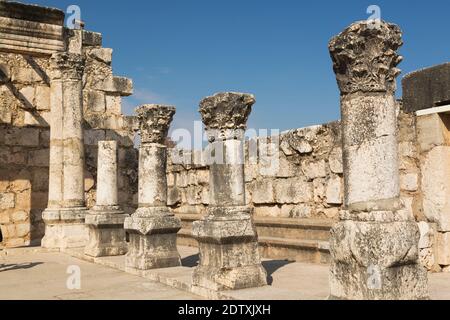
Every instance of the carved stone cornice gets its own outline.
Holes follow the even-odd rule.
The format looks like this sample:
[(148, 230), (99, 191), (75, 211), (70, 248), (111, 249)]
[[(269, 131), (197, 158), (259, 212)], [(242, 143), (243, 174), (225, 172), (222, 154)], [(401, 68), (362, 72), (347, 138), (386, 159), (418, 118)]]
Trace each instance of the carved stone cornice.
[(53, 80), (61, 79), (62, 80), (81, 80), (83, 76), (85, 64), (85, 61), (82, 55), (71, 53), (64, 52), (53, 54), (50, 59), (50, 79)]
[(141, 143), (157, 143), (164, 144), (171, 123), (174, 115), (176, 111), (175, 107), (155, 104), (146, 104), (148, 105), (143, 105), (135, 109), (137, 116), (139, 124), (139, 128), (141, 139)]
[(364, 92), (394, 92), (396, 88), (395, 78), (402, 72), (396, 66), (402, 61), (402, 57), (396, 52), (402, 45), (402, 33), (400, 29), (397, 25), (388, 23), (381, 21), (379, 27), (367, 21), (361, 21), (352, 24), (329, 42), (329, 49), (331, 57), (333, 61), (333, 67), (341, 94), (347, 94), (359, 91)]
[(200, 113), (207, 132), (210, 137), (210, 140), (214, 140), (212, 137), (228, 139), (233, 137), (240, 138), (243, 132), (246, 128), (247, 121), (250, 114), (252, 106), (256, 101), (254, 96), (250, 94), (230, 92), (225, 92), (223, 93), (218, 93), (212, 96), (204, 98), (200, 103)]

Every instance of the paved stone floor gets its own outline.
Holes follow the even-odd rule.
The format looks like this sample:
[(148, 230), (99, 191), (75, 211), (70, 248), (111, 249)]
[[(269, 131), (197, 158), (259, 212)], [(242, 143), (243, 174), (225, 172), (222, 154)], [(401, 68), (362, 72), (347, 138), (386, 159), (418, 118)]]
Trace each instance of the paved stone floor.
[[(113, 299), (156, 300), (189, 300), (201, 298), (192, 294), (155, 282), (117, 270), (87, 262), (59, 253), (36, 253), (14, 254), (0, 257), (0, 300), (21, 299), (59, 300), (74, 299), (105, 299), (109, 300)], [(67, 268), (72, 265), (80, 266), (81, 273), (81, 290), (69, 290), (66, 285), (68, 277)]]
[[(0, 255), (0, 299), (144, 299), (149, 300), (176, 299), (202, 299), (199, 297), (179, 288), (188, 288), (192, 268), (198, 261), (197, 248), (178, 247), (182, 257), (183, 267), (155, 270), (159, 278), (165, 278), (164, 283), (173, 283), (172, 287), (120, 271), (123, 267), (123, 257), (102, 258), (98, 260), (102, 265), (87, 262), (62, 253), (47, 253), (40, 249), (14, 249)], [(236, 299), (258, 299), (267, 300), (290, 299), (326, 299), (328, 292), (328, 267), (324, 265), (318, 265), (277, 260), (265, 260), (263, 264), (268, 273), (269, 286), (262, 288), (255, 288), (234, 291), (230, 296)], [(429, 280), (431, 299), (450, 299), (450, 273), (430, 274)], [(69, 290), (66, 286), (66, 282), (69, 276), (66, 269), (73, 264), (79, 266), (81, 271), (81, 290)]]

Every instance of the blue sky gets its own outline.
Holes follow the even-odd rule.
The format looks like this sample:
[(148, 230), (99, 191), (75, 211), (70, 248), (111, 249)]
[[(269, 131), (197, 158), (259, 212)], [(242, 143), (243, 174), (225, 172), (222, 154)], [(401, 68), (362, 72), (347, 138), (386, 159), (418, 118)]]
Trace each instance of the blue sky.
[(257, 101), (249, 121), (249, 127), (284, 130), (328, 122), (339, 118), (339, 95), (327, 47), (329, 39), (354, 21), (368, 19), (367, 6), (374, 4), (380, 6), (382, 19), (399, 25), (404, 33), (404, 45), (401, 50), (404, 60), (400, 65), (403, 75), (417, 69), (448, 61), (450, 53), (449, 24), (450, 0), (409, 1), (324, 1), (204, 0), (130, 0), (126, 1), (86, 0), (33, 0), (28, 2), (65, 9), (73, 3), (79, 6), (87, 29), (103, 33), (104, 47), (114, 48), (113, 65), (115, 74), (132, 78), (135, 86), (135, 95), (125, 100), (124, 111), (130, 115), (135, 106), (145, 103), (163, 103), (176, 105), (177, 109), (173, 127), (193, 128), (192, 121), (201, 119), (198, 113), (198, 103), (204, 97), (220, 91), (236, 91), (254, 93)]

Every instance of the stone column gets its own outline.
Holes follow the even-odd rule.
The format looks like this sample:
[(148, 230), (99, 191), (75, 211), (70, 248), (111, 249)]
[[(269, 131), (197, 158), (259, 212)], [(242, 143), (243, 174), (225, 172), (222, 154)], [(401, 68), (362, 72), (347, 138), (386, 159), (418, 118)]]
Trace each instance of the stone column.
[(117, 172), (117, 141), (98, 141), (98, 157), (96, 207), (95, 205), (86, 216), (86, 224), (89, 228), (89, 241), (85, 249), (85, 254), (92, 257), (123, 255), (127, 252), (127, 248), (126, 237), (124, 227), (124, 221), (127, 216), (121, 209), (118, 203)]
[(207, 162), (210, 166), (210, 203), (207, 214), (202, 220), (193, 222), (193, 235), (198, 240), (200, 253), (199, 265), (193, 270), (193, 286), (196, 291), (209, 290), (218, 291), (262, 286), (266, 285), (266, 273), (261, 264), (258, 248), (258, 239), (250, 208), (245, 205), (245, 193), (243, 152), (244, 134), (248, 117), (255, 100), (253, 95), (238, 93), (220, 93), (211, 97), (207, 97), (200, 102), (200, 111), (210, 143), (208, 147), (212, 158)]
[(144, 105), (136, 109), (140, 129), (141, 143), (139, 150), (138, 208), (133, 215), (125, 220), (125, 228), (129, 234), (129, 251), (126, 257), (126, 269), (130, 271), (179, 266), (181, 265), (180, 256), (177, 250), (176, 243), (177, 232), (181, 229), (181, 221), (172, 214), (167, 206), (167, 198), (166, 157), (167, 149), (165, 142), (170, 124), (175, 113), (175, 107), (156, 105)]
[(82, 88), (82, 77), (84, 70), (84, 61), (81, 55), (63, 52), (53, 54), (50, 60), (51, 113), (50, 145), (49, 192), (48, 208), (43, 212), (43, 218), (46, 224), (45, 236), (42, 241), (42, 246), (48, 248), (80, 247), (85, 245), (87, 240), (87, 233), (84, 223), (86, 211), (84, 195), (84, 151), (82, 123), (83, 119)]
[(332, 258), (330, 281), (330, 299), (424, 299), (428, 297), (427, 284), (427, 272), (418, 264), (418, 252), (419, 230), (414, 218), (403, 214), (402, 205), (400, 201), (397, 143), (397, 124), (395, 92), (396, 86), (395, 80), (400, 72), (396, 67), (402, 59), (396, 51), (402, 45), (401, 32), (398, 26), (383, 21), (378, 29), (365, 22), (356, 22), (330, 41), (329, 48), (341, 95), (341, 104), (345, 198), (344, 208), (339, 221), (331, 230), (330, 246)]

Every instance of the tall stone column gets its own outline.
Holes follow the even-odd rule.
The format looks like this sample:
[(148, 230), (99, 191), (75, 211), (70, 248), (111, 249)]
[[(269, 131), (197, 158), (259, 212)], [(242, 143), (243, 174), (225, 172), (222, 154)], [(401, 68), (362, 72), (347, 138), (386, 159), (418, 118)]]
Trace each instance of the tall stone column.
[(402, 44), (401, 31), (398, 26), (383, 21), (378, 29), (365, 22), (358, 22), (353, 24), (331, 40), (329, 46), (338, 84), (341, 94), (341, 104), (345, 198), (345, 209), (341, 214), (340, 221), (332, 228), (330, 244), (332, 259), (330, 281), (330, 299), (424, 299), (428, 297), (427, 284), (427, 273), (418, 263), (419, 228), (413, 218), (402, 213), (402, 204), (399, 197), (399, 179), (398, 166), (396, 101), (394, 95), (396, 87), (395, 79), (401, 71), (395, 67), (403, 60), (396, 52)]
[(126, 257), (126, 267), (128, 271), (139, 270), (144, 270), (156, 268), (172, 267), (181, 265), (180, 256), (177, 250), (176, 241), (177, 233), (181, 227), (181, 221), (172, 214), (167, 206), (167, 181), (166, 174), (167, 148), (164, 143), (175, 111), (174, 107), (158, 105), (144, 105), (136, 109), (140, 129), (141, 143), (139, 150), (138, 208), (133, 215), (125, 220), (125, 228), (129, 234), (129, 251)]
[(124, 225), (125, 218), (128, 217), (121, 209), (118, 202), (117, 171), (117, 141), (98, 141), (98, 159), (97, 182), (96, 204), (86, 216), (86, 224), (89, 228), (89, 241), (85, 249), (85, 254), (92, 257), (123, 255), (127, 252), (127, 246)]
[(45, 235), (42, 241), (42, 247), (60, 249), (68, 247), (76, 247), (85, 246), (87, 239), (87, 233), (84, 223), (86, 211), (84, 195), (84, 154), (83, 131), (82, 77), (84, 70), (84, 61), (81, 55), (63, 52), (53, 54), (50, 60), (51, 98), (50, 151), (49, 186), (49, 196), (48, 207), (42, 215), (46, 225)]
[(208, 161), (210, 166), (210, 204), (206, 215), (202, 220), (193, 222), (193, 235), (198, 240), (200, 253), (199, 265), (193, 270), (193, 285), (196, 290), (211, 290), (215, 291), (256, 287), (266, 285), (266, 273), (261, 264), (258, 248), (258, 239), (250, 208), (245, 205), (245, 192), (243, 150), (244, 134), (248, 117), (255, 100), (253, 95), (238, 93), (220, 93), (204, 99), (200, 102), (200, 111), (210, 143), (208, 147), (212, 158)]

